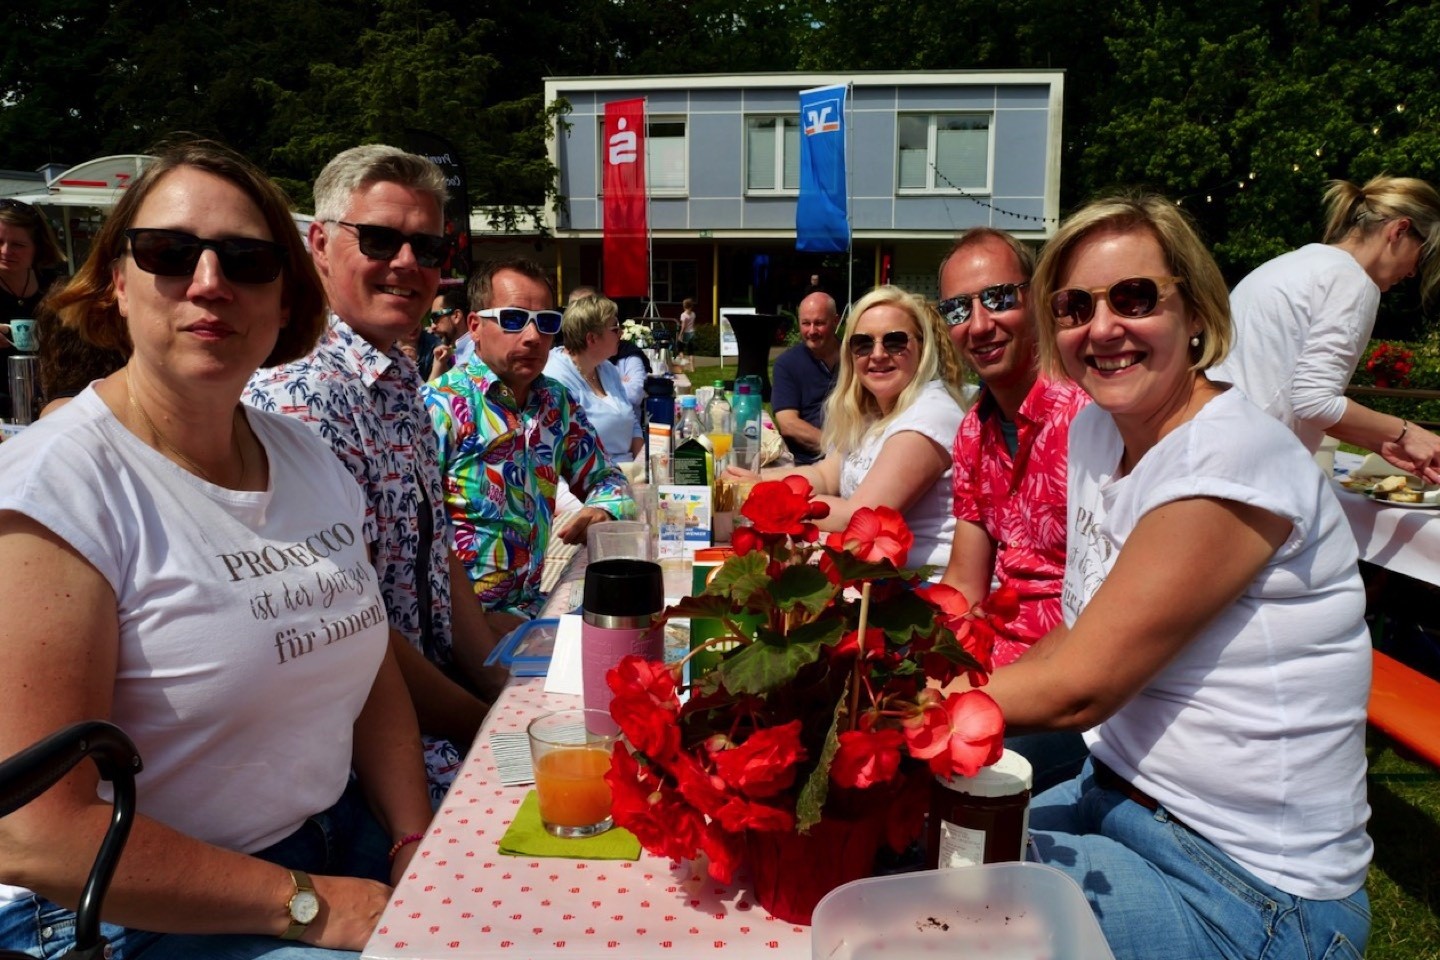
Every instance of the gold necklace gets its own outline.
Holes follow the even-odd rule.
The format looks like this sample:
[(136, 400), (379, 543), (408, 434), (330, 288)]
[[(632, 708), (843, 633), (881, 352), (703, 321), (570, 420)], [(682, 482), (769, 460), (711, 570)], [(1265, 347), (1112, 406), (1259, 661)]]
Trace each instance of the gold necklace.
[[(175, 455), (193, 472), (212, 484), (221, 485), (204, 468), (178, 448), (159, 430), (135, 395), (127, 366), (124, 372), (129, 405), (134, 409), (162, 447)], [(241, 472), (240, 476), (242, 484), (247, 471), (247, 465), (239, 435), (239, 430), (234, 430), (235, 447), (240, 459)], [(238, 405), (235, 414), (239, 415)]]

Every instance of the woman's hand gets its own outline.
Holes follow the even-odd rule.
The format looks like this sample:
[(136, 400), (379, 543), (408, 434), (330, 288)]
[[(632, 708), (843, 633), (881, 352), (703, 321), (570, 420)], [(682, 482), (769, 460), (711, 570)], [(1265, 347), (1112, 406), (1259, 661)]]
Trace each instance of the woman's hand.
[(762, 479), (762, 475), (757, 472), (748, 470), (733, 464), (728, 464), (720, 475), (735, 482), (757, 482)]
[(330, 949), (359, 951), (363, 948), (375, 929), (392, 892), (390, 887), (375, 881), (356, 878), (325, 876), (311, 876), (321, 910), (299, 939), (306, 944)]
[(8, 339), (11, 334), (11, 328), (9, 324), (0, 324), (0, 348), (10, 348), (12, 345), (11, 341)]
[(1431, 484), (1440, 483), (1440, 436), (1407, 421), (1404, 428), (1404, 435), (1397, 441), (1385, 442), (1377, 452), (1388, 462), (1395, 466), (1412, 473)]
[(397, 850), (391, 864), (390, 878), (392, 886), (398, 886), (405, 874), (419, 847), (421, 840), (405, 844)]

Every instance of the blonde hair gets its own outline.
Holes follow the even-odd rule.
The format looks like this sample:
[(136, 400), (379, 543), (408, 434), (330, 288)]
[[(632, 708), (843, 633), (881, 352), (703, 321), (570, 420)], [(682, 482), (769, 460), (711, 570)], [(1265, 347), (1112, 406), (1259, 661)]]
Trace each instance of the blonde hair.
[(865, 294), (852, 308), (849, 316), (856, 321), (872, 308), (884, 305), (896, 306), (908, 314), (918, 334), (920, 352), (915, 377), (901, 392), (889, 416), (883, 415), (876, 400), (859, 381), (854, 357), (847, 344), (842, 345), (837, 383), (826, 402), (822, 446), (827, 452), (842, 456), (861, 445), (871, 432), (883, 430), (885, 425), (904, 412), (917, 400), (931, 381), (939, 380), (951, 396), (964, 408), (965, 402), (958, 388), (963, 378), (959, 360), (942, 318), (924, 298), (893, 285), (882, 285)]
[(1057, 325), (1050, 302), (1060, 283), (1074, 248), (1089, 235), (1106, 229), (1121, 232), (1146, 231), (1157, 241), (1171, 275), (1181, 278), (1175, 289), (1202, 326), (1200, 346), (1192, 348), (1191, 370), (1206, 370), (1224, 360), (1233, 339), (1228, 290), (1221, 272), (1188, 215), (1169, 199), (1153, 193), (1135, 192), (1100, 198), (1087, 204), (1065, 221), (1044, 248), (1031, 283), (1031, 294), (1035, 297), (1041, 371), (1051, 377), (1066, 377), (1056, 346)]
[(1422, 299), (1429, 300), (1440, 283), (1440, 264), (1434, 254), (1440, 243), (1440, 194), (1428, 182), (1415, 178), (1382, 175), (1369, 179), (1361, 188), (1345, 180), (1333, 180), (1328, 183), (1324, 196), (1326, 215), (1324, 242), (1333, 245), (1353, 235), (1363, 238), (1382, 228), (1389, 221), (1408, 217), (1416, 232), (1423, 238), (1421, 288)]
[(618, 308), (615, 302), (603, 296), (593, 295), (582, 297), (571, 302), (564, 311), (561, 328), (561, 343), (570, 354), (579, 354), (588, 347), (587, 335), (593, 333), (597, 335), (618, 318)]

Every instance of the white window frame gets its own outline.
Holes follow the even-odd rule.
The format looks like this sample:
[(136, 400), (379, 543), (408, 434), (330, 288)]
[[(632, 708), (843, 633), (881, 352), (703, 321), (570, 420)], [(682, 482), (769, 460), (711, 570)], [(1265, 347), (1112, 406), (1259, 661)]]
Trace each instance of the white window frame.
[[(649, 197), (688, 197), (689, 157), (689, 120), (686, 114), (660, 114), (646, 116), (646, 186)], [(681, 123), (685, 129), (681, 158), (683, 162), (682, 185), (675, 187), (654, 187), (655, 154), (652, 148), (651, 131), (654, 125), (663, 123)], [(596, 116), (597, 133), (596, 168), (597, 199), (604, 199), (604, 183), (605, 117), (602, 113)]]
[[(744, 191), (747, 196), (798, 196), (800, 171), (800, 124), (798, 115), (789, 115), (769, 113), (745, 114), (744, 155)], [(751, 121), (774, 120), (779, 126), (779, 135), (775, 138), (774, 181), (772, 186), (753, 186), (750, 182), (750, 149)], [(785, 129), (787, 125), (793, 127), (795, 135), (794, 141), (796, 181), (793, 187), (784, 186), (785, 163), (787, 159)]]
[[(959, 195), (963, 194), (988, 195), (992, 192), (995, 154), (994, 111), (971, 111), (901, 111), (896, 114), (895, 141), (895, 186), (897, 196), (934, 195)], [(985, 119), (987, 136), (985, 166), (985, 177), (983, 185), (971, 185), (961, 184), (956, 187), (948, 186), (937, 174), (937, 145), (940, 120), (957, 117)], [(927, 122), (925, 186), (901, 186), (899, 127), (902, 117), (925, 117)]]
[[(697, 290), (676, 290), (676, 265), (688, 265), (692, 285), (699, 280), (699, 262), (693, 259), (679, 258), (653, 259), (651, 265), (651, 289), (655, 294), (655, 303), (680, 303), (686, 297), (693, 297), (697, 295)], [(683, 266), (681, 272), (686, 272)], [(665, 295), (661, 295), (662, 289)]]

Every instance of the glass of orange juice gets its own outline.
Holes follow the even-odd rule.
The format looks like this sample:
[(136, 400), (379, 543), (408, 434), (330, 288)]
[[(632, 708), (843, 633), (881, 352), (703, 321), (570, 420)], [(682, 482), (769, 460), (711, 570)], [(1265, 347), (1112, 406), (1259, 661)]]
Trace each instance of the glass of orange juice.
[(527, 728), (540, 815), (544, 828), (552, 835), (569, 838), (595, 836), (613, 827), (610, 789), (603, 776), (609, 770), (612, 750), (624, 739), (620, 733), (594, 733), (589, 730), (614, 730), (614, 724), (607, 711), (571, 709), (547, 714), (530, 721)]

